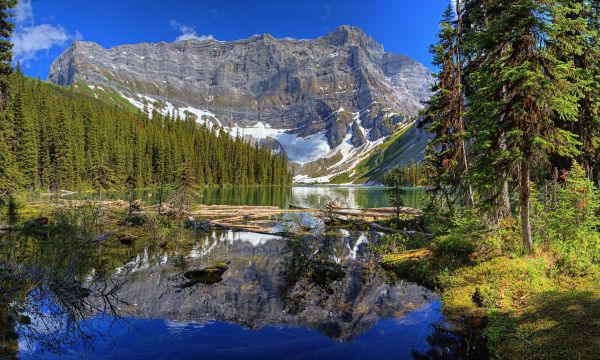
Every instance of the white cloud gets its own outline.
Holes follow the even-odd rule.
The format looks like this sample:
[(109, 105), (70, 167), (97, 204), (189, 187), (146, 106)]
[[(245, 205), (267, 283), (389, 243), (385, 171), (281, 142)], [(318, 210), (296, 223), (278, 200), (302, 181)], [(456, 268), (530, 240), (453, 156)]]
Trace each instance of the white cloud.
[(72, 37), (65, 28), (59, 25), (45, 24), (35, 25), (32, 4), (32, 0), (19, 0), (14, 14), (15, 30), (12, 39), (14, 45), (13, 50), (15, 60), (22, 61), (28, 61), (36, 58), (39, 52), (46, 51), (56, 46), (61, 46), (66, 44)]
[(33, 13), (32, 4), (31, 0), (20, 0), (15, 8), (14, 19), (17, 24), (28, 25), (32, 25), (33, 21)]
[(182, 41), (186, 40), (195, 39), (200, 41), (205, 40), (213, 40), (214, 38), (212, 34), (206, 35), (198, 35), (194, 27), (183, 24), (171, 19), (170, 23), (171, 27), (181, 32), (181, 34), (177, 37), (175, 41)]

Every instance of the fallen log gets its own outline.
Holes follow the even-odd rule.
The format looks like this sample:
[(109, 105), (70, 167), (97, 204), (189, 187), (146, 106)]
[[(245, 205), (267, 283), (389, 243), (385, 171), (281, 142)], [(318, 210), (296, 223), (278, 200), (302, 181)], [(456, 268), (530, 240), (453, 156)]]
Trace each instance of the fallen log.
[(288, 207), (289, 209), (302, 210), (313, 210), (309, 207), (303, 206), (301, 205), (289, 204)]
[[(337, 211), (355, 211), (366, 212), (382, 213), (386, 213), (396, 214), (396, 207), (378, 207), (376, 208), (364, 208), (360, 209), (352, 208), (344, 208), (334, 209)], [(422, 210), (414, 208), (406, 207), (400, 207), (400, 213), (403, 214), (418, 215), (422, 214)]]
[(404, 231), (400, 230), (394, 229), (387, 227), (371, 222), (367, 222), (367, 226), (368, 224), (372, 229), (384, 232), (391, 233), (400, 233)]

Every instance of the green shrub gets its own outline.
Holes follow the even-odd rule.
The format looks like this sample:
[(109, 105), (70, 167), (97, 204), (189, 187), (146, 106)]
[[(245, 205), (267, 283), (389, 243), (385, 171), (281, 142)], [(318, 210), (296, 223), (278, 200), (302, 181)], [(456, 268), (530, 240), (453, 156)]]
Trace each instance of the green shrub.
[(484, 236), (487, 232), (487, 225), (481, 219), (475, 211), (471, 209), (461, 209), (457, 213), (457, 217), (452, 217), (445, 234), (437, 236), (434, 241), (434, 251), (438, 257), (454, 259), (460, 262), (467, 262), (472, 254), (482, 245)]
[(435, 241), (435, 252), (437, 256), (446, 258), (455, 259), (461, 262), (468, 262), (471, 254), (475, 252), (476, 248), (476, 244), (473, 240), (473, 237), (462, 234), (453, 233), (447, 235), (439, 236)]
[(373, 251), (377, 253), (388, 254), (423, 248), (429, 245), (430, 241), (427, 237), (419, 234), (410, 235), (410, 236), (404, 233), (394, 233), (390, 234), (387, 234), (383, 236), (378, 244), (373, 246)]
[[(544, 205), (543, 211), (537, 210), (538, 219), (535, 223), (536, 239), (558, 256), (558, 263), (562, 270), (572, 275), (583, 275), (591, 264), (600, 262), (600, 234), (598, 230), (600, 222), (597, 212), (600, 207), (600, 190), (586, 176), (584, 169), (579, 164), (574, 163), (570, 171), (563, 175), (564, 182), (556, 193), (556, 198)], [(534, 209), (539, 208), (539, 203), (532, 205)]]

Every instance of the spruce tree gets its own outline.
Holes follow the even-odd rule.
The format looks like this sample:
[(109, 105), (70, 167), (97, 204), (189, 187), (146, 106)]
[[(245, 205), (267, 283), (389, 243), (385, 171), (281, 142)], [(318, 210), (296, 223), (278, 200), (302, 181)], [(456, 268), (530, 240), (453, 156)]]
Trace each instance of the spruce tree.
[(546, 45), (556, 36), (552, 23), (559, 14), (552, 12), (553, 7), (558, 5), (558, 1), (524, 0), (489, 0), (485, 1), (473, 0), (478, 6), (467, 7), (470, 27), (470, 42), (472, 58), (468, 75), (475, 89), (469, 98), (471, 127), (474, 133), (473, 146), (478, 155), (476, 159), (476, 178), (481, 187), (489, 189), (490, 184), (500, 184), (507, 179), (496, 175), (517, 173), (519, 207), (523, 245), (529, 253), (533, 252), (529, 211), (531, 166), (534, 158), (552, 153), (572, 156), (576, 140), (572, 133), (559, 128), (554, 122), (557, 118), (563, 121), (575, 121), (578, 115), (578, 108), (574, 85), (568, 81), (568, 75), (574, 71), (572, 62), (558, 59)]
[(399, 226), (400, 224), (400, 214), (403, 203), (405, 191), (402, 187), (406, 185), (406, 183), (402, 178), (402, 171), (397, 167), (393, 167), (385, 176), (383, 180), (384, 184), (389, 187), (388, 192), (390, 198), (390, 202), (395, 209), (395, 215), (396, 225)]
[(51, 183), (51, 189), (73, 189), (74, 176), (72, 150), (72, 138), (70, 132), (70, 128), (65, 109), (61, 107), (58, 112), (57, 117), (57, 128), (61, 130), (55, 134), (55, 138), (53, 140), (54, 157), (52, 160), (53, 173)]
[(10, 80), (9, 76), (12, 71), (12, 44), (9, 42), (15, 25), (8, 19), (12, 16), (11, 11), (16, 6), (16, 0), (0, 0), (0, 196), (5, 195), (14, 190), (19, 178), (13, 151), (14, 139), (14, 134), (9, 111), (9, 84)]
[(22, 179), (22, 184), (29, 189), (33, 189), (37, 187), (38, 183), (38, 146), (37, 142), (38, 132), (31, 111), (26, 107), (24, 98), (28, 95), (23, 87), (24, 79), (18, 67), (14, 78), (13, 91), (13, 120), (15, 129), (16, 141), (16, 160)]
[[(471, 187), (468, 181), (468, 167), (465, 138), (466, 134), (464, 117), (465, 113), (465, 100), (463, 88), (463, 72), (462, 15), (460, 7), (461, 2), (457, 1), (455, 10), (450, 6), (446, 9), (441, 20), (438, 35), (438, 43), (432, 46), (430, 51), (434, 57), (433, 64), (441, 69), (436, 75), (436, 82), (432, 89), (434, 94), (426, 104), (426, 108), (422, 113), (423, 119), (419, 126), (425, 126), (434, 136), (425, 149), (426, 171), (430, 177), (433, 191), (442, 194), (452, 211), (454, 201), (453, 197), (463, 195), (466, 203), (473, 204), (473, 196)], [(409, 169), (414, 169), (414, 163)]]

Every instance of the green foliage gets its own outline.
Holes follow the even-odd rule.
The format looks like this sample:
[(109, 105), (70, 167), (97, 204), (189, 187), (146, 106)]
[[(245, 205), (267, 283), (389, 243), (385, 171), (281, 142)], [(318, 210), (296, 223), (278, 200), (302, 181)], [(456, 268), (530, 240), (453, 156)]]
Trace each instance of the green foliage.
[(14, 224), (18, 221), (19, 217), (18, 211), (20, 207), (20, 205), (17, 200), (14, 196), (9, 196), (7, 202), (6, 209), (6, 213), (7, 213), (6, 217), (10, 223)]
[(450, 259), (461, 262), (468, 262), (471, 256), (476, 250), (482, 238), (482, 232), (485, 228), (480, 222), (478, 217), (465, 215), (456, 219), (446, 234), (436, 237), (433, 243), (434, 251), (438, 257)]
[(403, 175), (402, 171), (397, 167), (388, 172), (385, 176), (383, 180), (384, 184), (389, 187), (388, 191), (391, 205), (396, 208), (396, 222), (398, 226), (400, 223), (400, 209), (403, 205), (403, 198), (406, 191), (402, 188), (406, 183), (406, 179), (403, 179), (402, 175)]
[(0, 196), (5, 196), (14, 191), (19, 182), (19, 174), (16, 164), (14, 153), (15, 136), (14, 129), (9, 110), (9, 76), (12, 71), (12, 45), (10, 40), (15, 25), (9, 20), (12, 15), (11, 11), (16, 5), (16, 0), (1, 0), (0, 3)]
[(544, 204), (537, 203), (536, 207), (541, 208), (537, 213), (534, 230), (537, 242), (555, 252), (558, 256), (563, 269), (575, 275), (583, 273), (593, 263), (600, 263), (600, 234), (598, 230), (600, 219), (597, 212), (600, 208), (600, 191), (586, 176), (584, 169), (578, 163), (574, 163), (570, 171), (563, 174), (564, 182), (557, 191), (556, 198)]
[(387, 234), (382, 237), (380, 244), (376, 245), (374, 251), (381, 253), (391, 253), (403, 251), (407, 250), (406, 243), (409, 237), (404, 234), (398, 233), (393, 234)]
[[(0, 3), (0, 76), (9, 75), (12, 71), (12, 49), (13, 45), (10, 41), (14, 28), (14, 24), (9, 20), (12, 15), (11, 10), (15, 8), (17, 0), (1, 0)], [(1, 93), (4, 89), (0, 89)]]
[(75, 190), (92, 187), (99, 191), (124, 187), (128, 177), (139, 188), (161, 183), (174, 184), (179, 182), (179, 169), (185, 165), (195, 186), (214, 185), (287, 185), (292, 181), (285, 156), (272, 153), (270, 149), (253, 145), (217, 129), (212, 130), (198, 124), (192, 119), (183, 120), (155, 113), (152, 118), (101, 102), (82, 93), (29, 79), (17, 72), (7, 76), (12, 100), (7, 103), (7, 117), (15, 121), (0, 121), (0, 136), (8, 141), (0, 141), (0, 193), (12, 189), (29, 189), (42, 188)]
[[(430, 51), (434, 58), (433, 63), (441, 70), (435, 75), (436, 81), (432, 89), (434, 94), (427, 102), (427, 107), (421, 112), (422, 120), (419, 125), (425, 127), (433, 135), (431, 140), (425, 148), (425, 170), (430, 184), (437, 195), (443, 195), (449, 207), (462, 196), (463, 187), (470, 188), (466, 183), (468, 166), (465, 142), (466, 137), (464, 116), (465, 112), (465, 100), (463, 87), (462, 64), (463, 51), (462, 28), (462, 16), (454, 18), (454, 11), (459, 10), (460, 0), (455, 10), (448, 6), (440, 23), (440, 29), (437, 35), (438, 42), (430, 47)], [(451, 200), (450, 194), (457, 198)], [(469, 190), (468, 199), (472, 198)]]

